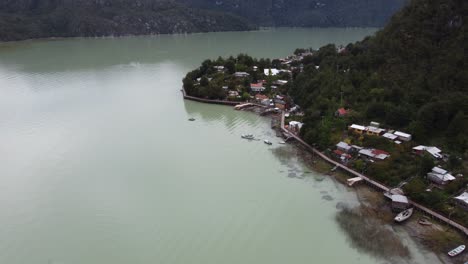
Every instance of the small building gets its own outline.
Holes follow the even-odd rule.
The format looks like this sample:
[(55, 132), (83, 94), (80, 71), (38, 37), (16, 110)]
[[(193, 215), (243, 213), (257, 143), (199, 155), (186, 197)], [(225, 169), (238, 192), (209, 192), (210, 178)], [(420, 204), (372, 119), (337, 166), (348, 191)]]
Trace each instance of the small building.
[(246, 72), (236, 72), (235, 71), (234, 76), (240, 78), (244, 78), (250, 76), (250, 74)]
[(445, 185), (452, 181), (456, 179), (456, 178), (445, 170), (439, 167), (434, 167), (431, 172), (427, 173), (427, 178), (434, 183), (438, 184), (439, 185)]
[(385, 133), (381, 136), (388, 139), (392, 141), (396, 140), (398, 137), (398, 136), (391, 133)]
[(288, 107), (286, 107), (286, 102), (282, 100), (276, 99), (274, 99), (274, 101), (275, 107), (281, 109), (279, 110), (284, 110)]
[(261, 102), (263, 100), (268, 100), (269, 98), (268, 96), (261, 94), (257, 94), (256, 93), (255, 98), (258, 102)]
[(350, 130), (356, 133), (361, 134), (365, 133), (366, 129), (366, 127), (359, 125), (353, 124), (349, 127), (349, 131)]
[(277, 80), (272, 83), (279, 86), (282, 86), (288, 83), (288, 81), (284, 80)]
[(420, 155), (421, 155), (425, 152), (427, 152), (432, 156), (437, 159), (439, 159), (443, 158), (443, 155), (441, 154), (442, 150), (441, 150), (436, 147), (430, 146), (426, 146), (420, 145), (413, 148), (413, 153)]
[(383, 129), (371, 126), (368, 126), (366, 129), (366, 133), (369, 135), (376, 136), (380, 136), (385, 130)]
[(274, 68), (270, 69), (264, 69), (264, 75), (269, 76), (275, 76), (279, 74), (281, 72), (278, 69)]
[(228, 86), (222, 86), (223, 91), (224, 90), (228, 90)]
[(295, 132), (299, 132), (303, 125), (303, 123), (296, 121), (290, 121), (288, 126), (290, 130)]
[(219, 72), (225, 71), (224, 70), (224, 68), (226, 67), (222, 66), (214, 66), (214, 69), (218, 71)]
[(239, 95), (238, 91), (229, 91), (228, 94), (229, 97), (235, 97), (239, 96)]
[(397, 136), (398, 136), (398, 139), (404, 141), (406, 141), (407, 142), (412, 140), (412, 136), (413, 135), (409, 134), (403, 132), (397, 131), (393, 133)]
[(337, 149), (332, 152), (335, 154), (336, 158), (341, 159), (339, 160), (343, 163), (347, 163), (352, 157), (351, 155), (342, 151), (338, 149)]
[(389, 157), (390, 157), (390, 154), (382, 150), (374, 149), (361, 149), (358, 153), (367, 157), (379, 160), (384, 160)]
[(380, 123), (373, 121), (371, 121), (370, 124), (371, 127), (379, 128), (380, 127)]
[(348, 153), (352, 150), (352, 147), (348, 144), (344, 142), (338, 142), (340, 143), (336, 144), (337, 149), (345, 152)]
[(456, 197), (454, 197), (455, 200), (458, 205), (465, 210), (468, 211), (468, 192), (465, 191), (460, 195)]
[(409, 202), (408, 198), (406, 196), (398, 194), (395, 194), (391, 196), (392, 203), (391, 206), (393, 211), (403, 211), (409, 208), (410, 205)]
[(253, 93), (254, 92), (263, 92), (265, 90), (265, 86), (264, 88), (263, 83), (252, 83), (251, 82), (250, 87)]
[(339, 117), (343, 117), (347, 115), (348, 111), (344, 108), (340, 108), (336, 111), (335, 115)]

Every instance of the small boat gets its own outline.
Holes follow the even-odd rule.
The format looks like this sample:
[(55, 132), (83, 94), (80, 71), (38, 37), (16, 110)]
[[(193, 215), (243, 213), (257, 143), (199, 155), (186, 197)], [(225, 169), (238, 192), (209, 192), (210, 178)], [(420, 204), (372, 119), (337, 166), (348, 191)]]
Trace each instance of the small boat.
[(465, 245), (461, 245), (456, 248), (448, 252), (448, 254), (450, 257), (454, 257), (458, 255), (464, 251), (465, 249)]
[(241, 137), (242, 138), (251, 140), (255, 138), (254, 137), (252, 134), (242, 134)]
[(286, 144), (286, 142), (282, 141), (280, 142), (278, 143), (280, 144)]
[(195, 121), (195, 118), (190, 118), (187, 120), (191, 121)]
[(406, 220), (411, 217), (411, 216), (413, 213), (413, 208), (410, 208), (398, 214), (394, 219), (396, 222), (402, 222)]
[(426, 219), (423, 218), (419, 220), (418, 223), (422, 225), (429, 226), (433, 224)]
[(272, 145), (272, 141), (271, 143), (270, 141), (266, 139), (265, 138), (264, 143), (268, 145)]

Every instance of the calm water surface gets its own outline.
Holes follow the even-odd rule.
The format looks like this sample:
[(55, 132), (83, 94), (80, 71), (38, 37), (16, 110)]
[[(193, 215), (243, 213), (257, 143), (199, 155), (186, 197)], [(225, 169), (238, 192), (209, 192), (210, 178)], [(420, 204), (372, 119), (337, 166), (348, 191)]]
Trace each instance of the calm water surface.
[[(76, 39), (33, 41), (0, 44), (0, 262), (9, 264), (50, 263), (77, 264), (178, 263), (269, 263), (390, 263), (389, 260), (376, 259), (355, 249), (334, 221), (337, 203), (357, 204), (354, 193), (326, 177), (310, 171), (295, 155), (292, 146), (278, 146), (278, 140), (269, 128), (269, 120), (250, 113), (233, 111), (230, 107), (200, 104), (181, 100), (180, 90), (182, 77), (206, 58), (233, 55), (243, 52), (259, 57), (278, 57), (288, 55), (297, 47), (317, 47), (329, 43), (345, 44), (372, 33), (376, 29), (279, 29), (263, 31), (106, 39)], [(412, 249), (413, 258), (409, 263), (434, 263), (435, 259), (414, 246), (412, 240), (404, 239)], [(274, 142), (273, 147), (261, 143), (240, 140), (241, 133), (251, 133)], [(190, 117), (196, 118), (196, 122), (187, 122)], [(291, 172), (300, 178), (287, 177)], [(334, 200), (324, 199), (325, 194)]]

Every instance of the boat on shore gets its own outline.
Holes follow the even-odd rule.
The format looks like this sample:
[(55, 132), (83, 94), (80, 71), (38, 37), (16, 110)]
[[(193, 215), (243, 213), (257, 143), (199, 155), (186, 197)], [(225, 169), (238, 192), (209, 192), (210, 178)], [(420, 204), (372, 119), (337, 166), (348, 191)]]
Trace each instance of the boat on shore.
[(461, 245), (457, 247), (458, 248), (452, 249), (452, 250), (448, 252), (448, 254), (450, 257), (454, 257), (462, 253), (465, 249), (466, 248), (465, 245)]
[(413, 208), (406, 209), (408, 210), (403, 211), (397, 215), (394, 219), (396, 222), (400, 223), (410, 218), (413, 213)]
[(265, 138), (264, 143), (268, 145), (272, 145), (272, 141), (271, 143), (270, 141), (266, 139)]
[(428, 226), (432, 225), (432, 223), (426, 219), (423, 218), (421, 219), (417, 222), (421, 225)]

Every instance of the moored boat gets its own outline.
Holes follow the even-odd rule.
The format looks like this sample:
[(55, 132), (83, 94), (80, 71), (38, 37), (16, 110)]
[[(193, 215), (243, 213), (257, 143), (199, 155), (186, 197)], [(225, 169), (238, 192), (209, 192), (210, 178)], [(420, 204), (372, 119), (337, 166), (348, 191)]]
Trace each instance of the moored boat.
[(272, 145), (272, 141), (271, 143), (270, 141), (266, 139), (265, 138), (264, 143), (268, 145)]
[(448, 254), (450, 257), (454, 257), (458, 255), (464, 251), (466, 247), (464, 246), (466, 245), (461, 245), (456, 248), (448, 252)]
[(252, 140), (250, 139), (254, 139), (254, 136), (251, 134), (242, 134), (241, 137), (242, 138)]
[(404, 211), (403, 211), (397, 215), (394, 219), (396, 222), (402, 222), (406, 220), (411, 217), (411, 216), (413, 213), (413, 208), (410, 208), (408, 209)]

